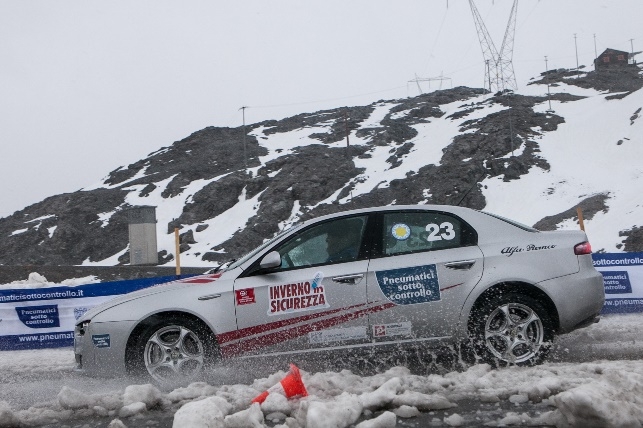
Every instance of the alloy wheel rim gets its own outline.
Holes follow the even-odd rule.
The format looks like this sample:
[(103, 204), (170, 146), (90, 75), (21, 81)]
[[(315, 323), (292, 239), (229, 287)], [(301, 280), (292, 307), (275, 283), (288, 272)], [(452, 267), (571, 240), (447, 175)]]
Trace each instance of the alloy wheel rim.
[(485, 343), (488, 350), (498, 359), (511, 364), (515, 364), (527, 361), (537, 355), (544, 341), (544, 330), (542, 320), (534, 310), (525, 305), (517, 303), (507, 303), (496, 308), (489, 316), (485, 324)]
[(157, 330), (147, 341), (144, 353), (144, 364), (151, 377), (160, 383), (175, 382), (193, 378), (201, 373), (204, 363), (204, 345), (194, 332), (180, 325), (171, 325)]

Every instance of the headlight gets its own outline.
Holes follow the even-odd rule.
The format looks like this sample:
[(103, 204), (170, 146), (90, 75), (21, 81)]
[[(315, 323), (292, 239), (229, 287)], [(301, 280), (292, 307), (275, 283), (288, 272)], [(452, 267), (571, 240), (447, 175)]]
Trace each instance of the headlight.
[(83, 322), (76, 325), (75, 330), (75, 335), (79, 336), (83, 336), (85, 334), (90, 323), (90, 320), (86, 320), (88, 321), (83, 321)]

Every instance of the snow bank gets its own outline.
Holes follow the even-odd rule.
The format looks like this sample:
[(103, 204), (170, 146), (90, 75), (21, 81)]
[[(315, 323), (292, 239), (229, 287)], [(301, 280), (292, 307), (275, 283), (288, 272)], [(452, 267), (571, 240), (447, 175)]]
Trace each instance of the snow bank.
[[(152, 409), (175, 411), (173, 427), (264, 427), (269, 422), (283, 428), (331, 428), (355, 426), (359, 428), (392, 428), (399, 419), (420, 416), (420, 410), (427, 412), (448, 409), (456, 411), (431, 421), (431, 425), (446, 426), (463, 426), (478, 422), (492, 426), (527, 425), (605, 427), (640, 426), (643, 422), (643, 361), (600, 361), (589, 363), (551, 363), (529, 368), (514, 367), (495, 370), (487, 365), (476, 365), (465, 371), (425, 376), (411, 374), (407, 368), (395, 367), (383, 373), (371, 376), (359, 376), (349, 371), (308, 373), (302, 370), (303, 381), (314, 394), (304, 398), (289, 400), (273, 392), (262, 406), (250, 401), (260, 390), (248, 385), (227, 385), (215, 386), (200, 382), (165, 393), (150, 385), (130, 385), (124, 391), (105, 394), (89, 394), (64, 386), (58, 395), (57, 405), (38, 405), (25, 410), (12, 410), (8, 403), (0, 401), (0, 426), (37, 424), (68, 420), (76, 416), (112, 416), (126, 425), (129, 418), (142, 416)], [(540, 404), (541, 412), (534, 414), (512, 412), (502, 413), (495, 420), (488, 416), (478, 421), (472, 420), (471, 415), (458, 413), (458, 401), (465, 399), (477, 401), (481, 404), (491, 401), (504, 401), (518, 405), (528, 402)], [(256, 385), (268, 385), (285, 374), (280, 371), (266, 378), (256, 380)]]
[(92, 275), (84, 277), (67, 279), (57, 283), (49, 282), (46, 277), (36, 272), (29, 273), (28, 279), (24, 280), (19, 280), (6, 284), (0, 284), (0, 289), (27, 289), (44, 288), (64, 286), (76, 286), (101, 282), (96, 276)]
[[(113, 427), (126, 426), (131, 418), (144, 418), (151, 411), (159, 410), (174, 415), (174, 427), (246, 427), (315, 428), (336, 427), (383, 428), (404, 424), (404, 419), (420, 417), (422, 422), (432, 426), (550, 426), (615, 427), (643, 425), (643, 342), (640, 331), (643, 314), (608, 316), (600, 323), (561, 338), (551, 362), (534, 367), (514, 367), (494, 369), (484, 364), (475, 365), (466, 370), (424, 375), (413, 374), (407, 367), (396, 367), (371, 376), (360, 375), (350, 370), (309, 372), (301, 370), (303, 381), (309, 393), (309, 397), (290, 399), (273, 392), (263, 404), (251, 404), (252, 399), (281, 380), (288, 372), (280, 370), (247, 384), (214, 384), (198, 382), (169, 391), (162, 391), (149, 384), (131, 384), (118, 390), (96, 393), (95, 379), (83, 387), (76, 387), (84, 378), (73, 374), (73, 350), (8, 351), (0, 353), (3, 380), (23, 376), (36, 378), (55, 371), (65, 372), (66, 376), (54, 399), (22, 408), (13, 404), (11, 394), (0, 394), (0, 426), (59, 424), (80, 417), (108, 417)], [(602, 358), (622, 358), (619, 353), (625, 342), (630, 344), (633, 359), (607, 360)], [(610, 354), (595, 354), (593, 346), (603, 352), (610, 347)], [(12, 381), (3, 385), (3, 390), (9, 391)], [(568, 350), (573, 347), (584, 360)]]

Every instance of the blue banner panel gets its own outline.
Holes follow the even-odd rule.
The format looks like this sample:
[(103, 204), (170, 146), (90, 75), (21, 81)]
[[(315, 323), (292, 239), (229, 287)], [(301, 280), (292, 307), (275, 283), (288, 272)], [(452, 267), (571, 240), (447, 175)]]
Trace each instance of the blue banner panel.
[(625, 266), (639, 266), (643, 265), (643, 252), (639, 252), (637, 253), (598, 253), (592, 254), (593, 264), (595, 268), (599, 269), (604, 267)]
[(41, 306), (16, 307), (15, 309), (21, 322), (28, 327), (37, 329), (40, 328), (45, 328), (60, 327), (60, 323), (58, 309), (58, 305), (45, 305)]
[[(89, 284), (72, 287), (65, 286), (34, 289), (16, 289), (0, 290), (0, 303), (21, 302), (44, 300), (70, 299), (91, 297), (110, 296), (124, 294), (146, 288), (151, 286), (169, 282), (179, 279), (175, 276), (165, 276), (163, 277), (158, 277), (102, 283)], [(196, 275), (181, 275), (181, 278), (188, 278)]]
[[(73, 346), (75, 323), (85, 312), (93, 307), (109, 300), (116, 296), (158, 285), (195, 276), (196, 275), (169, 276), (82, 285), (74, 287), (54, 287), (34, 289), (16, 289), (0, 290), (0, 350), (36, 349)], [(106, 347), (110, 346), (110, 337), (95, 337), (97, 346)]]
[(67, 331), (65, 332), (30, 334), (13, 335), (5, 336), (0, 336), (0, 350), (19, 350), (34, 349), (49, 348), (68, 347), (73, 346), (74, 338), (74, 331)]
[(603, 314), (618, 313), (626, 313), (643, 312), (643, 298), (620, 298), (618, 299), (607, 299), (603, 308), (602, 312)]
[(643, 312), (643, 252), (635, 253), (604, 253), (592, 254), (593, 264), (596, 269), (603, 275), (606, 298), (602, 313), (622, 313)]
[(600, 273), (602, 273), (604, 281), (605, 293), (608, 294), (617, 294), (632, 293), (632, 289), (630, 281), (628, 271), (604, 271)]

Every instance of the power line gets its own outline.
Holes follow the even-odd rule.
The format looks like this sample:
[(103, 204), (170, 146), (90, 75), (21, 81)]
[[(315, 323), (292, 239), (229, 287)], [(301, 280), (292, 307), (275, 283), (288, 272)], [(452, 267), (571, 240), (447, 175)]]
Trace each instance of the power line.
[[(416, 83), (417, 86), (420, 93), (420, 94), (424, 94), (420, 85), (420, 82), (429, 82), (429, 89), (430, 87), (430, 82), (433, 81), (440, 81), (440, 86), (439, 88), (441, 91), (442, 87), (442, 82), (447, 80), (451, 82), (451, 77), (444, 77), (442, 73), (439, 77), (423, 78), (417, 77), (417, 73), (414, 79), (407, 81), (410, 83)], [(452, 83), (451, 86), (452, 88)]]
[(405, 86), (398, 86), (392, 88), (376, 91), (343, 97), (316, 100), (314, 101), (297, 102), (275, 105), (259, 105), (245, 106), (248, 108), (260, 109), (265, 108), (274, 108), (294, 106), (310, 104), (315, 104), (323, 102), (336, 101), (354, 98), (375, 94), (381, 93), (388, 92), (405, 88)]

